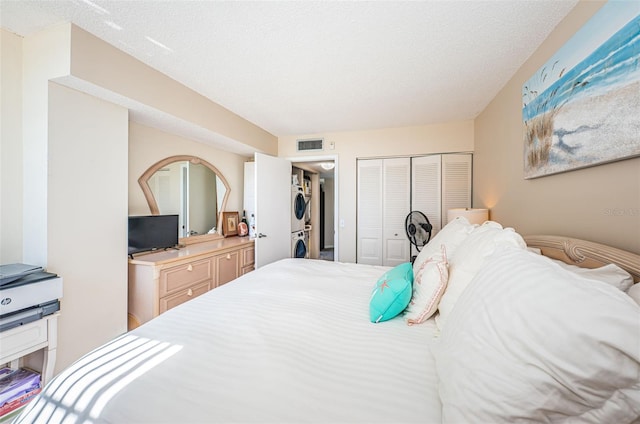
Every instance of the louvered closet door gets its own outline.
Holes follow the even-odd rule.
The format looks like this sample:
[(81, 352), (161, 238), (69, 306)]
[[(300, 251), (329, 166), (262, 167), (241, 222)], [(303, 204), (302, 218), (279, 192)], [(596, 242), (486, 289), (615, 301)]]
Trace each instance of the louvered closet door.
[(447, 221), (447, 210), (454, 208), (464, 208), (471, 207), (471, 200), (472, 156), (469, 154), (450, 154), (446, 155), (442, 155), (442, 222), (444, 226)]
[[(430, 155), (432, 156), (416, 157), (412, 158), (412, 188), (411, 209), (414, 211), (420, 211), (426, 215), (433, 227), (432, 234), (433, 238), (442, 227), (441, 203), (441, 155)], [(411, 255), (417, 255), (416, 248), (412, 246)]]
[(395, 266), (410, 260), (410, 244), (405, 232), (405, 219), (410, 211), (410, 158), (383, 159), (383, 162), (383, 243), (383, 266)]
[(357, 262), (365, 264), (382, 265), (382, 224), (383, 220), (382, 209), (382, 159), (376, 159), (374, 160), (358, 160), (357, 191)]

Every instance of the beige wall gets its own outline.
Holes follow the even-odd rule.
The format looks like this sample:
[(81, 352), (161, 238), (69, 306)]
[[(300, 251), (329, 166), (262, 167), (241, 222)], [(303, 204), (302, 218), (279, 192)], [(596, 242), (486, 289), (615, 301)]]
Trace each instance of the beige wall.
[(64, 24), (21, 39), (2, 30), (2, 157), (2, 226), (12, 230), (0, 233), (2, 250), (11, 252), (11, 260), (44, 266), (63, 277), (64, 287), (59, 333), (57, 371), (97, 346), (126, 331), (127, 285), (126, 232), (129, 192), (134, 213), (148, 213), (148, 207), (135, 180), (151, 164), (164, 157), (176, 154), (195, 154), (216, 165), (229, 181), (232, 189), (228, 207), (241, 210), (243, 158), (199, 143), (151, 130), (141, 130), (133, 123), (132, 173), (130, 178), (128, 156), (129, 114), (126, 108), (68, 87), (78, 84), (83, 91), (99, 87), (99, 95), (117, 92), (116, 99), (133, 99), (133, 103), (147, 101), (150, 108), (176, 114), (183, 121), (201, 123), (208, 118), (208, 127), (241, 140), (252, 139), (259, 146), (272, 153), (277, 149), (276, 138), (247, 121), (218, 106), (72, 25)]
[[(344, 220), (344, 226), (337, 227), (338, 239), (338, 256), (336, 260), (350, 262), (356, 262), (356, 158), (404, 156), (450, 152), (465, 152), (472, 151), (474, 146), (474, 130), (473, 121), (456, 122), (415, 127), (393, 128), (376, 130), (303, 135), (280, 137), (278, 143), (278, 156), (286, 158), (301, 158), (308, 156), (337, 155), (336, 180), (338, 196), (339, 220)], [(325, 141), (325, 151), (302, 153), (296, 151), (296, 139), (322, 137)], [(328, 148), (331, 141), (336, 146), (332, 151)]]
[(22, 202), (23, 184), (22, 145), (22, 38), (0, 29), (0, 182), (0, 264), (22, 262)]
[(127, 230), (127, 174), (128, 114), (127, 109), (53, 83), (49, 83), (48, 180), (47, 223), (48, 255), (48, 270), (63, 276), (64, 297), (61, 302), (62, 313), (59, 320), (56, 372), (60, 371), (84, 354), (127, 330), (127, 265), (126, 252)]
[(245, 144), (259, 151), (273, 155), (277, 154), (277, 141), (276, 137), (259, 127), (192, 90), (78, 27), (71, 25), (71, 74), (75, 77), (162, 112), (201, 128), (209, 130), (222, 136)]
[(3, 254), (1, 263), (22, 262), (42, 266), (63, 277), (64, 293), (59, 324), (56, 372), (68, 365), (85, 353), (126, 330), (126, 261), (123, 257), (126, 240), (126, 215), (127, 111), (58, 86), (49, 81), (69, 72), (69, 27), (56, 27), (24, 39), (2, 31), (2, 231), (0, 235)]
[(575, 8), (522, 67), (475, 121), (474, 188), (474, 206), (485, 206), (491, 208), (491, 218), (514, 228), (523, 234), (559, 234), (609, 244), (640, 253), (640, 158), (632, 159), (530, 180), (523, 180), (523, 144), (521, 106), (521, 87), (605, 2), (582, 1)]
[(128, 186), (130, 215), (143, 215), (151, 213), (146, 200), (137, 180), (147, 169), (157, 162), (167, 157), (177, 155), (192, 155), (200, 157), (213, 165), (224, 175), (231, 187), (226, 209), (232, 211), (242, 211), (243, 195), (243, 178), (245, 157), (240, 155), (216, 149), (207, 145), (171, 134), (134, 122), (130, 122), (129, 133), (129, 182)]
[(22, 133), (23, 165), (23, 257), (24, 263), (46, 266), (47, 262), (47, 206), (48, 138), (48, 117), (49, 109), (48, 84), (51, 80), (69, 73), (69, 27), (64, 25), (51, 28), (23, 39)]
[(59, 86), (51, 81), (69, 73), (69, 26), (59, 26), (22, 39), (22, 140), (15, 140), (22, 148), (22, 157), (17, 155), (10, 160), (20, 161), (23, 174), (22, 233), (22, 262), (41, 266), (63, 277), (62, 313), (59, 324), (56, 373), (93, 348), (126, 331), (126, 232), (127, 110)]

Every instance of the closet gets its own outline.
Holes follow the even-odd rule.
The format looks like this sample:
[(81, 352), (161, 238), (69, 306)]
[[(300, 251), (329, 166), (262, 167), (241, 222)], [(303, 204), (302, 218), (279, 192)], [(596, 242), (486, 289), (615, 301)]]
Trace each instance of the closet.
[(404, 220), (410, 209), (410, 194), (411, 165), (410, 158), (391, 158), (387, 159), (368, 159), (358, 160), (358, 167), (357, 184), (358, 188), (357, 221), (357, 263), (394, 266), (406, 262), (409, 255), (409, 244), (404, 229)]
[(357, 262), (367, 264), (393, 266), (409, 261), (417, 252), (409, 242), (405, 232), (405, 219), (411, 210), (419, 210), (425, 214), (433, 226), (432, 237), (446, 224), (447, 209), (471, 206), (471, 184), (472, 154), (464, 154), (444, 154), (410, 157), (374, 159), (358, 159), (357, 164)]

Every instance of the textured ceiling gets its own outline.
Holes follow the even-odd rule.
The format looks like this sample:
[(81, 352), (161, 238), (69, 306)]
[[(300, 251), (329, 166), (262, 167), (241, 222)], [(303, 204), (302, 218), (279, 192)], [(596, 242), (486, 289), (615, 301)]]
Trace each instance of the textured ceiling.
[(27, 35), (50, 25), (71, 22), (157, 69), (275, 135), (303, 134), (407, 126), (471, 119), (477, 116), (578, 1), (574, 0), (444, 1), (288, 1), (241, 2), (231, 1), (128, 1), (78, 0), (26, 1), (0, 0), (0, 23), (3, 28), (21, 35)]

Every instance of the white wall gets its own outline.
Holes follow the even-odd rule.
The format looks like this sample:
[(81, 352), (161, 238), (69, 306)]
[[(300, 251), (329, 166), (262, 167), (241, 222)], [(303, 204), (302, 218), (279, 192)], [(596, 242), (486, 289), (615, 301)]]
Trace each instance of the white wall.
[(47, 266), (47, 194), (48, 114), (49, 110), (48, 87), (49, 80), (68, 74), (70, 58), (70, 32), (67, 24), (49, 29), (23, 39), (23, 107), (22, 111), (23, 125), (23, 261), (29, 264)]
[(17, 263), (22, 262), (22, 217), (23, 169), (22, 138), (22, 38), (0, 29), (0, 182), (0, 264)]
[[(473, 121), (456, 122), (415, 127), (393, 128), (365, 131), (297, 135), (280, 137), (278, 141), (278, 157), (297, 158), (306, 156), (338, 155), (338, 188), (339, 220), (344, 221), (344, 227), (338, 227), (338, 260), (345, 262), (356, 262), (356, 162), (357, 158), (407, 156), (451, 152), (468, 152), (474, 149), (474, 134)], [(325, 148), (324, 152), (308, 152), (304, 153), (296, 151), (296, 139), (325, 138)], [(335, 149), (329, 150), (329, 142), (334, 142)]]
[(59, 320), (57, 371), (61, 370), (84, 354), (127, 330), (127, 191), (128, 169), (128, 113), (127, 109), (53, 83), (49, 83), (48, 180), (47, 224), (48, 232), (48, 270), (63, 276), (64, 296), (61, 302), (61, 316)]

